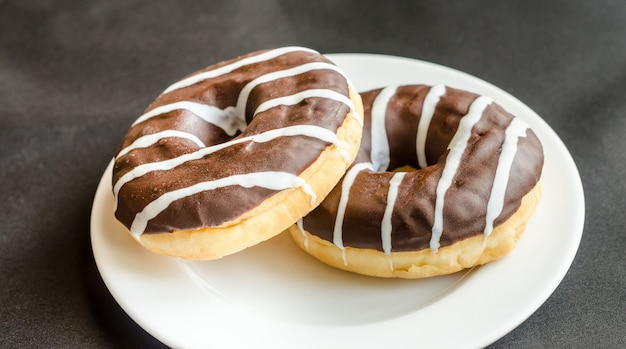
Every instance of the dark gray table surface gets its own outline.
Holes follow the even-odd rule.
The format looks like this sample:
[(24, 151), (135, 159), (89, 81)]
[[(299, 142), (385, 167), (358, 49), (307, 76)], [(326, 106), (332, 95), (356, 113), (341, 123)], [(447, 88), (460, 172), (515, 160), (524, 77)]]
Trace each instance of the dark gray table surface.
[[(478, 76), (513, 94), (543, 117), (567, 145), (579, 169), (586, 195), (586, 221), (579, 251), (565, 278), (545, 304), (517, 328), (493, 344), (492, 348), (626, 348), (626, 183), (626, 1), (616, 1), (286, 1), (16, 1), (0, 1), (0, 264), (0, 347), (112, 347), (161, 347), (160, 343), (131, 320), (115, 302), (98, 273), (91, 250), (89, 234), (90, 211), (97, 183), (128, 126), (163, 88), (185, 74), (218, 61), (263, 48), (300, 44), (325, 52), (377, 53), (409, 57), (439, 63)], [(406, 347), (419, 347), (418, 339)]]

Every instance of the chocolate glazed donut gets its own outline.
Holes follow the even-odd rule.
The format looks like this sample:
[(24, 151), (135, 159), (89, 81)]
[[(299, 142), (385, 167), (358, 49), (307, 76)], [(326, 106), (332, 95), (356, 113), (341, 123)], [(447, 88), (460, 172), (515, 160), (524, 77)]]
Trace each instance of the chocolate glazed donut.
[(256, 52), (214, 65), (192, 74), (168, 87), (131, 126), (116, 155), (112, 178), (116, 217), (142, 245), (157, 253), (192, 259), (215, 259), (238, 251), (278, 234), (315, 207), (335, 185), (355, 158), (362, 132), (362, 102), (342, 71), (317, 52), (301, 47), (287, 47)]
[(364, 135), (357, 158), (340, 183), (317, 208), (288, 230), (301, 247), (317, 258), (335, 267), (362, 274), (385, 277), (418, 278), (450, 273), (494, 260), (509, 252), (522, 232), (540, 197), (539, 181), (543, 164), (542, 145), (531, 129), (523, 122), (486, 97), (441, 85), (434, 86), (413, 85), (409, 86), (393, 86), (362, 93), (365, 113)]

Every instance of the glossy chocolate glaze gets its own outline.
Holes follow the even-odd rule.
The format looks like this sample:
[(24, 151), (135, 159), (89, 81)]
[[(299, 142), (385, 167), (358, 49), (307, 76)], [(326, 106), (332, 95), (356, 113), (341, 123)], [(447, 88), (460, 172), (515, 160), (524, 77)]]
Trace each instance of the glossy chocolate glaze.
[[(343, 221), (337, 223), (341, 227), (340, 240), (344, 247), (367, 248), (384, 251), (381, 235), (381, 226), (388, 198), (389, 183), (395, 172), (387, 172), (407, 165), (417, 169), (406, 173), (400, 183), (391, 218), (391, 252), (423, 250), (432, 246), (433, 229), (437, 196), (436, 191), (449, 154), (448, 147), (459, 127), (459, 123), (479, 96), (472, 93), (447, 87), (437, 104), (428, 129), (425, 150), (428, 166), (419, 168), (416, 147), (416, 135), (425, 97), (432, 87), (423, 85), (399, 86), (386, 106), (385, 125), (389, 149), (389, 165), (386, 171), (363, 170), (358, 173), (349, 191), (348, 201)], [(490, 102), (471, 129), (471, 133), (450, 186), (446, 191), (442, 215), (443, 219), (440, 246), (447, 246), (466, 238), (485, 233), (487, 208), (507, 128), (515, 117), (496, 104)], [(543, 164), (543, 152), (541, 144), (530, 128), (526, 128), (522, 136), (517, 139), (517, 147), (506, 186), (503, 208), (494, 222), (494, 227), (505, 221), (519, 208), (522, 197), (536, 185), (540, 178)], [(303, 227), (308, 232), (330, 242), (337, 243), (336, 220), (342, 187), (341, 182), (315, 210), (303, 218)], [(365, 114), (364, 133), (357, 159), (353, 165), (371, 162), (372, 106), (381, 89), (362, 93)]]
[[(167, 130), (175, 130), (190, 134), (200, 140), (195, 142), (183, 137), (163, 137), (150, 146), (133, 149), (116, 158), (112, 180), (117, 201), (115, 216), (130, 229), (140, 212), (165, 194), (191, 187), (200, 182), (208, 182), (243, 174), (272, 171), (285, 172), (297, 176), (313, 163), (330, 143), (326, 140), (304, 135), (278, 137), (264, 142), (248, 141), (236, 144), (236, 140), (291, 126), (315, 125), (335, 133), (343, 123), (351, 107), (336, 100), (320, 97), (309, 97), (293, 105), (279, 105), (253, 116), (254, 112), (263, 102), (309, 90), (328, 90), (337, 92), (349, 99), (348, 82), (341, 72), (322, 66), (275, 79), (270, 77), (272, 73), (296, 69), (312, 62), (321, 62), (336, 69), (325, 57), (308, 49), (289, 48), (271, 59), (245, 64), (229, 72), (178, 88), (170, 87), (146, 109), (146, 113), (158, 108), (182, 101), (189, 101), (223, 110), (237, 106), (242, 90), (251, 86), (248, 98), (243, 100), (245, 107), (245, 125), (231, 135), (224, 129), (199, 117), (189, 109), (175, 109), (144, 120), (140, 118), (129, 130), (118, 150), (118, 154), (144, 136)], [(210, 190), (204, 190), (174, 201), (147, 222), (146, 228), (134, 234), (170, 232), (174, 230), (187, 230), (210, 226), (214, 227), (236, 219), (276, 193), (275, 189), (264, 188), (253, 184), (249, 187), (230, 185)], [(150, 171), (129, 181), (121, 180), (146, 165), (187, 156), (208, 147), (222, 144), (230, 144), (223, 149), (183, 163), (170, 169)], [(275, 51), (260, 51), (211, 66), (190, 75), (192, 77), (224, 67), (232, 66)], [(256, 78), (269, 80), (252, 85)]]

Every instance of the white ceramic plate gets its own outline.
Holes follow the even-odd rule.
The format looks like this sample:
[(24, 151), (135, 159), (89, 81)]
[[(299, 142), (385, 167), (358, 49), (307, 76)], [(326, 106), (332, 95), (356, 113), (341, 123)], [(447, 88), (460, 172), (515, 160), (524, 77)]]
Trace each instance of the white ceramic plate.
[(416, 60), (378, 55), (356, 54), (336, 54), (328, 56), (345, 70), (360, 91), (392, 84), (441, 83), (487, 95), (529, 123), (544, 144), (543, 198), (516, 249), (503, 259), (482, 267), (448, 276), (419, 280), (389, 280), (359, 276), (327, 267), (298, 249), (288, 236), (282, 235), (237, 254), (216, 261), (196, 262), (158, 256), (140, 247), (114, 218), (111, 188), (111, 165), (104, 173), (94, 200), (91, 222), (91, 238), (96, 263), (107, 287), (124, 310), (148, 332), (167, 345), (177, 347), (363, 348), (421, 347), (428, 348), (473, 348), (486, 346), (508, 333), (531, 315), (552, 293), (565, 275), (576, 253), (582, 234), (584, 218), (584, 198), (580, 177), (570, 154), (553, 130), (533, 111), (514, 97), (494, 86), (470, 75), (445, 67)]

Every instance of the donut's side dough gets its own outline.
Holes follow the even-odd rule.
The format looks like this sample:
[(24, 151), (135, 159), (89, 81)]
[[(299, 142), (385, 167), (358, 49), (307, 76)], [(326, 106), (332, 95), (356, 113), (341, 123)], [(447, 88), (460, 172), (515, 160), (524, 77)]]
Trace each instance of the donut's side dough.
[(379, 277), (391, 277), (411, 279), (428, 277), (453, 273), (471, 267), (484, 264), (501, 258), (513, 249), (517, 241), (524, 231), (528, 221), (538, 205), (541, 195), (541, 184), (537, 183), (536, 187), (523, 197), (520, 208), (508, 220), (496, 227), (488, 237), (481, 235), (475, 236), (441, 248), (435, 254), (428, 249), (412, 252), (393, 252), (389, 254), (371, 249), (360, 249), (348, 247), (343, 250), (331, 243), (302, 230), (296, 224), (287, 229), (300, 248), (327, 264), (337, 268), (362, 274)]

